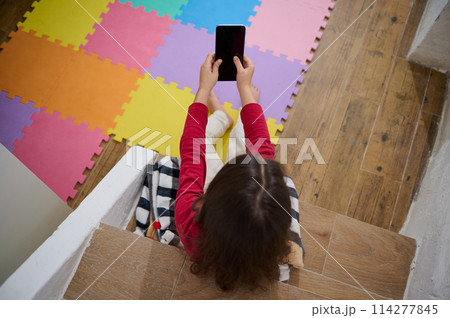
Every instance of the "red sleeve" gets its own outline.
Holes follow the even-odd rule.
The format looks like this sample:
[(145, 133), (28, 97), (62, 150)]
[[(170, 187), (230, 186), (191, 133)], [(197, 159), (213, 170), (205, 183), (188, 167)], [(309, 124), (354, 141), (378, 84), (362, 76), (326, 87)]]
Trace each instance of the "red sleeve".
[[(180, 152), (181, 158), (179, 182), (175, 206), (175, 222), (178, 233), (187, 253), (192, 257), (196, 248), (196, 241), (200, 235), (201, 230), (201, 226), (195, 222), (195, 213), (191, 208), (193, 203), (203, 192), (206, 173), (205, 148), (204, 141), (208, 115), (208, 109), (204, 104), (198, 103), (193, 103), (189, 108), (183, 132), (180, 143)], [(204, 142), (198, 142), (199, 139)]]
[(270, 136), (264, 114), (260, 105), (255, 103), (250, 103), (245, 106), (241, 111), (241, 118), (243, 125), (246, 139), (246, 143), (247, 153), (251, 153), (252, 148), (253, 152), (257, 152), (263, 157), (269, 159), (274, 159), (275, 149), (273, 145), (270, 140)]

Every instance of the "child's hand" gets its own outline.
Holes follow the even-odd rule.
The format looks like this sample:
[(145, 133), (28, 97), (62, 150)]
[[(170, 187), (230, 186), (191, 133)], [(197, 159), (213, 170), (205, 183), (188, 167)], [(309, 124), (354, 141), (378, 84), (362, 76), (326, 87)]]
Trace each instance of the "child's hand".
[(199, 90), (204, 90), (209, 93), (213, 88), (217, 82), (219, 73), (219, 67), (223, 61), (220, 59), (214, 62), (214, 53), (209, 53), (205, 61), (202, 65), (200, 69), (200, 81)]
[(237, 84), (237, 88), (241, 93), (243, 89), (249, 89), (251, 88), (252, 78), (255, 68), (255, 67), (250, 59), (247, 55), (244, 55), (244, 65), (241, 64), (240, 60), (236, 55), (233, 59), (234, 62), (236, 66), (237, 72), (236, 80)]

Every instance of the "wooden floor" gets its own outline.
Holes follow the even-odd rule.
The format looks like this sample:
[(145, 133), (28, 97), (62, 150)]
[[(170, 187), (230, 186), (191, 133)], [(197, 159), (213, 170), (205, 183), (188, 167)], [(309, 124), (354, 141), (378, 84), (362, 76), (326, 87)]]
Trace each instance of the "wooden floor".
[[(420, 186), (420, 181), (433, 145), (441, 115), (447, 79), (443, 74), (409, 62), (405, 58), (427, 0), (379, 0), (365, 12), (373, 0), (338, 0), (336, 4), (313, 59), (292, 109), (281, 136), (298, 138), (298, 144), (288, 146), (288, 163), (285, 167), (286, 171), (293, 179), (300, 193), (301, 200), (374, 225), (398, 232), (406, 218), (411, 201)], [(74, 200), (69, 199), (68, 204), (75, 209), (126, 151), (125, 145), (111, 140), (103, 145), (105, 149), (99, 158), (95, 154), (93, 160), (97, 161), (92, 171), (87, 169), (84, 173), (87, 177), (85, 183), (75, 185), (78, 193)], [(0, 0), (0, 11), (9, 13), (0, 15), (0, 41), (4, 41), (26, 11), (31, 10), (32, 0)], [(318, 165), (315, 160), (307, 161), (300, 165), (294, 164), (305, 138), (313, 138), (325, 160), (326, 165)]]
[(17, 28), (17, 23), (24, 20), (24, 16), (25, 12), (32, 10), (31, 4), (35, 1), (33, 0), (0, 0), (0, 44), (8, 40), (8, 36), (11, 31), (15, 31)]
[[(406, 56), (425, 5), (426, 0), (379, 0), (371, 7), (343, 34), (344, 30), (374, 1), (366, 0), (338, 0), (305, 78), (281, 136), (298, 138), (299, 146), (288, 146), (288, 164), (285, 168), (294, 181), (300, 193), (300, 200), (397, 232), (401, 229), (413, 198), (418, 189), (436, 134), (441, 115), (447, 77), (440, 73), (407, 61)], [(315, 160), (299, 165), (293, 165), (305, 138), (313, 138), (327, 165), (318, 165)]]

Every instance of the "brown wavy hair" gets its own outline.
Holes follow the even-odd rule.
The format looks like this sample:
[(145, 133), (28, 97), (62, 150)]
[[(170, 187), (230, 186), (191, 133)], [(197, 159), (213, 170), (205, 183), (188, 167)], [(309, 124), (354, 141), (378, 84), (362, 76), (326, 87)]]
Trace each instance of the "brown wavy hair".
[(285, 211), (291, 211), (289, 191), (284, 181), (284, 175), (279, 162), (265, 159), (265, 163), (260, 163), (262, 158), (257, 158), (252, 155), (237, 156), (234, 163), (228, 163), (222, 168), (211, 182), (204, 195), (194, 202), (193, 209), (197, 211), (197, 222), (202, 225), (202, 233), (197, 245), (197, 249), (191, 269), (194, 274), (206, 274), (209, 270), (214, 270), (216, 284), (223, 290), (232, 290), (241, 285), (246, 285), (252, 289), (256, 287), (264, 287), (279, 278), (279, 264), (285, 264), (290, 250), (288, 243), (291, 216)]

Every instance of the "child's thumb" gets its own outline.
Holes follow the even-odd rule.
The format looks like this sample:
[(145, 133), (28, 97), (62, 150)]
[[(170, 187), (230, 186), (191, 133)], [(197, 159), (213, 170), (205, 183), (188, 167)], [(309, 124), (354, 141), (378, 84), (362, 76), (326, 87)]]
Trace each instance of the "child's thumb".
[(243, 69), (244, 71), (244, 67), (243, 67), (241, 62), (239, 58), (236, 55), (233, 59), (235, 65), (238, 72), (242, 71)]
[(213, 71), (214, 73), (218, 72), (218, 70), (223, 61), (222, 59), (218, 59), (213, 65)]

